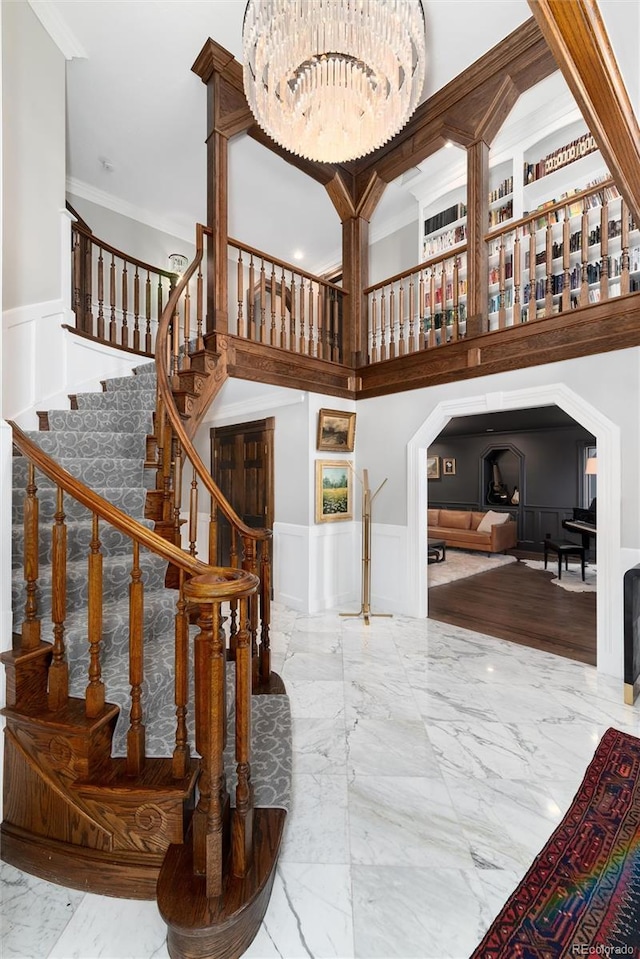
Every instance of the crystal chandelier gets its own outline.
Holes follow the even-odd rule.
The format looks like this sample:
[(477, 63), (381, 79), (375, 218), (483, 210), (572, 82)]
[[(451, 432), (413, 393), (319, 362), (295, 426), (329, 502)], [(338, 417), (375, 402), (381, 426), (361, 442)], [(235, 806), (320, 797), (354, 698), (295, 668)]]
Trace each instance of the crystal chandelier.
[(247, 100), (258, 124), (277, 143), (296, 154), (319, 162), (337, 163), (363, 156), (387, 142), (405, 125), (419, 103), (425, 76), (425, 22), (421, 0), (248, 0), (243, 28), (244, 87)]

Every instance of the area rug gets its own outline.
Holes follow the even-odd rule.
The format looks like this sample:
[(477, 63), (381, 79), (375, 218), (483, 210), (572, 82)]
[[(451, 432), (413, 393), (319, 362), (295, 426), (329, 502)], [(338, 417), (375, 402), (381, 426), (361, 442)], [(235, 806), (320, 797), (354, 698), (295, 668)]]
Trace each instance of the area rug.
[[(569, 570), (562, 569), (562, 578), (558, 580), (557, 571), (557, 558), (549, 558), (547, 572), (553, 573), (552, 583), (568, 591), (575, 592), (597, 592), (597, 574), (595, 565), (587, 565), (585, 571), (585, 582), (582, 581), (580, 568), (579, 564), (569, 564)], [(526, 565), (533, 569), (544, 570), (544, 560), (521, 560)]]
[(640, 956), (640, 739), (610, 727), (604, 735), (568, 812), (492, 925), (470, 959), (558, 959), (575, 956)]
[(480, 573), (486, 572), (507, 564), (517, 562), (515, 557), (502, 554), (495, 554), (488, 557), (486, 554), (448, 548), (446, 554), (446, 561), (438, 563), (430, 563), (427, 568), (428, 588), (445, 584)]

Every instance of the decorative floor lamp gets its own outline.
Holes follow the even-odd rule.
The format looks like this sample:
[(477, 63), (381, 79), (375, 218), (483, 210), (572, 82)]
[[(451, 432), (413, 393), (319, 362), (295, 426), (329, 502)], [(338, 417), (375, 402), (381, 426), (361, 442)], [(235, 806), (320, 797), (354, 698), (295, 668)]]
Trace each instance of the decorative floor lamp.
[(391, 618), (393, 614), (379, 613), (372, 613), (370, 609), (371, 587), (371, 512), (372, 502), (387, 481), (386, 477), (375, 492), (371, 493), (368, 478), (368, 472), (365, 468), (361, 482), (363, 487), (362, 506), (362, 582), (361, 609), (356, 613), (341, 613), (340, 615), (346, 617), (363, 617), (365, 625), (370, 625), (370, 616)]

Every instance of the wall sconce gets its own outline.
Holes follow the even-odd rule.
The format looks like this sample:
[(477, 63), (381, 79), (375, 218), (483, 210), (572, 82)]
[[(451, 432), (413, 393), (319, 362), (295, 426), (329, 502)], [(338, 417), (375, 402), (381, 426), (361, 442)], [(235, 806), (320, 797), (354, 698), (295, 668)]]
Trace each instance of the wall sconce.
[(585, 475), (597, 475), (597, 457), (588, 457), (586, 462), (585, 471)]
[(181, 276), (184, 272), (188, 265), (188, 258), (186, 255), (178, 253), (171, 253), (168, 257), (170, 272), (175, 273)]

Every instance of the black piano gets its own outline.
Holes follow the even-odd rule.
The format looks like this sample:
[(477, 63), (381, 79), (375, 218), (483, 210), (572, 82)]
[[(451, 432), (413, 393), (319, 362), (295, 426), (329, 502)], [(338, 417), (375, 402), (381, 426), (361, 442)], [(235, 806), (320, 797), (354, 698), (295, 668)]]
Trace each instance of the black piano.
[(588, 509), (578, 508), (573, 508), (573, 518), (562, 522), (562, 528), (570, 532), (580, 534), (582, 538), (582, 545), (587, 552), (589, 549), (591, 536), (595, 538), (597, 534), (596, 521), (596, 500), (594, 497)]

